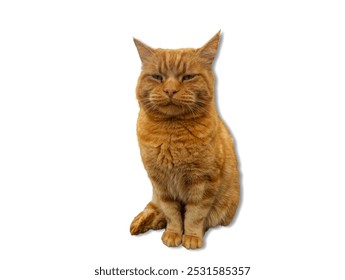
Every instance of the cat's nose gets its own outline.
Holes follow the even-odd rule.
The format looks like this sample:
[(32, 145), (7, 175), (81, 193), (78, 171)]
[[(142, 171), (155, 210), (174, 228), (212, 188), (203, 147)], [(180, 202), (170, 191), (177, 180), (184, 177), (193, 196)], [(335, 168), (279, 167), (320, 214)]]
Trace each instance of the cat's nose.
[(178, 91), (179, 90), (174, 87), (165, 87), (163, 90), (170, 98), (178, 92)]

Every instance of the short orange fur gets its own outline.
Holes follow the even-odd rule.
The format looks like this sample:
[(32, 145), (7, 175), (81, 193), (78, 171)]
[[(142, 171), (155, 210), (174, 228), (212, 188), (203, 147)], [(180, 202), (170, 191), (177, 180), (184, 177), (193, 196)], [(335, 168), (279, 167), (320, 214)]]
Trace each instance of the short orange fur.
[(220, 33), (218, 33), (200, 49), (154, 49), (135, 39), (134, 40), (142, 62), (142, 71), (138, 80), (136, 91), (140, 109), (137, 125), (137, 133), (143, 164), (153, 185), (153, 195), (152, 200), (141, 213), (134, 218), (130, 228), (131, 234), (139, 234), (151, 229), (158, 229), (165, 228), (162, 238), (163, 243), (168, 246), (177, 246), (181, 244), (188, 249), (202, 248), (204, 234), (207, 229), (219, 225), (228, 225), (234, 217), (239, 201), (240, 192), (239, 187), (239, 175), (233, 141), (228, 130), (218, 115), (214, 100), (214, 77), (212, 69), (212, 64), (218, 48)]

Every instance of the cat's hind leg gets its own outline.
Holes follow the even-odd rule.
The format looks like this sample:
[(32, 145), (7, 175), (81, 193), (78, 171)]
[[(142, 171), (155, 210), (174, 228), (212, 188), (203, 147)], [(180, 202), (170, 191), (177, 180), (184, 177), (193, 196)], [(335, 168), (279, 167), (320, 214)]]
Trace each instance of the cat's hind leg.
[(152, 202), (150, 202), (141, 213), (138, 214), (133, 220), (130, 226), (130, 234), (135, 235), (143, 233), (151, 229), (158, 230), (156, 229), (161, 229), (166, 227), (166, 219), (164, 215), (156, 205)]

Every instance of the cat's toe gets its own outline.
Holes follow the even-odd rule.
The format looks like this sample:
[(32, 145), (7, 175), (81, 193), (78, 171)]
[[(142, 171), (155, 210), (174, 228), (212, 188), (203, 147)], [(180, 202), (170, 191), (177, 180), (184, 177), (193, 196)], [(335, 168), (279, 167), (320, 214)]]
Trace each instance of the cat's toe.
[(183, 238), (182, 244), (185, 248), (190, 249), (194, 249), (201, 248), (203, 245), (203, 239), (200, 237), (188, 235), (184, 235)]
[(165, 231), (162, 236), (162, 240), (165, 245), (169, 247), (176, 247), (180, 245), (182, 241), (182, 235), (178, 233), (167, 231)]

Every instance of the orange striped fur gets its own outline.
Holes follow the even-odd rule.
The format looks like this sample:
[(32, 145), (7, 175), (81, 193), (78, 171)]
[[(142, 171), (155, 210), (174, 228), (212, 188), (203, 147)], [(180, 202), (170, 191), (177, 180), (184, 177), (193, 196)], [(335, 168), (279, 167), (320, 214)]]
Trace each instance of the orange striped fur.
[(217, 51), (220, 33), (218, 33), (200, 49), (154, 49), (135, 39), (134, 40), (142, 62), (142, 71), (138, 80), (136, 91), (140, 109), (137, 125), (137, 134), (143, 163), (153, 186), (153, 199), (140, 214), (134, 218), (130, 228), (131, 234), (139, 234), (151, 229), (158, 229), (165, 228), (162, 238), (163, 243), (168, 246), (178, 246), (182, 243), (185, 248), (192, 249), (202, 247), (204, 234), (207, 229), (219, 225), (228, 225), (234, 217), (239, 201), (239, 175), (233, 141), (228, 130), (219, 117), (214, 102), (214, 76), (212, 70), (212, 64)]

